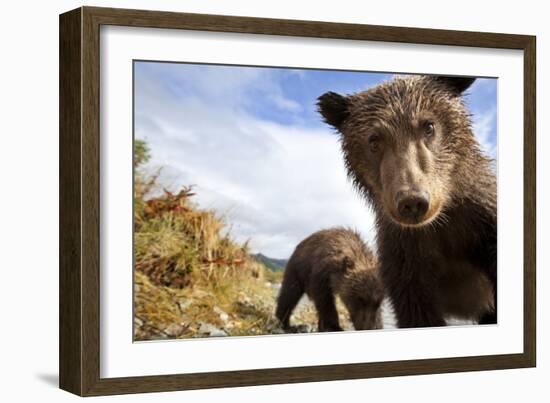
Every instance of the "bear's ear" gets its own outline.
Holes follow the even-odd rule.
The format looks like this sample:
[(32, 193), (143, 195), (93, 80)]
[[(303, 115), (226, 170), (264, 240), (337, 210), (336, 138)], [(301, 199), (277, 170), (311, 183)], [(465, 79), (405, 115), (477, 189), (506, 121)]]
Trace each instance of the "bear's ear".
[(460, 95), (467, 89), (472, 85), (476, 78), (474, 77), (463, 77), (441, 76), (434, 77), (435, 81), (439, 82), (449, 89), (453, 94)]
[(332, 92), (327, 92), (319, 97), (317, 104), (319, 113), (323, 116), (325, 122), (331, 125), (338, 130), (349, 115), (349, 102), (348, 98), (339, 94)]

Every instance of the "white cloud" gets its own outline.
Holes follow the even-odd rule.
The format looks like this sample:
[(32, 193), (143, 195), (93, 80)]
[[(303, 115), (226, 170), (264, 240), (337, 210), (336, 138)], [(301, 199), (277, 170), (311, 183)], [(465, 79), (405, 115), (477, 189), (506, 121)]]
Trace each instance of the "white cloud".
[(478, 78), (468, 91), (467, 101), (473, 114), (473, 126), (474, 132), (482, 148), (491, 158), (496, 159), (497, 145), (496, 121), (497, 117), (497, 106), (496, 102), (497, 80), (493, 78)]
[[(231, 105), (212, 101), (210, 96), (176, 98), (164, 87), (142, 75), (136, 86), (136, 137), (146, 139), (151, 147), (153, 157), (151, 165), (165, 167), (161, 178), (164, 184), (174, 188), (184, 185), (196, 184), (196, 200), (202, 208), (213, 208), (227, 219), (232, 234), (240, 243), (249, 240), (253, 251), (280, 258), (289, 257), (299, 240), (320, 229), (338, 225), (344, 225), (356, 228), (369, 240), (373, 240), (373, 220), (370, 212), (347, 180), (337, 137), (328, 127), (324, 130), (303, 129), (260, 120), (244, 112), (243, 87), (262, 81), (266, 77), (256, 76), (241, 80), (239, 85), (226, 85), (227, 94), (221, 94), (217, 88), (216, 96), (220, 99), (232, 99)], [(217, 76), (216, 81), (226, 82), (231, 78)]]
[(278, 108), (291, 112), (299, 112), (302, 110), (302, 106), (297, 102), (286, 98), (281, 95), (276, 93), (271, 96), (270, 95), (270, 99)]
[(491, 158), (495, 159), (496, 157), (497, 145), (493, 135), (493, 128), (495, 127), (496, 117), (496, 107), (492, 107), (486, 111), (474, 114), (473, 119), (473, 131), (482, 148)]

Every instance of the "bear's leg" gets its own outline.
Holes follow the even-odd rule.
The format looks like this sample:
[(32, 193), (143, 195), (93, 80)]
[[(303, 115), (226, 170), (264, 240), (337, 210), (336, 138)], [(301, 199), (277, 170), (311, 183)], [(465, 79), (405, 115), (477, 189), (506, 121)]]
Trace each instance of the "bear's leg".
[(397, 289), (390, 289), (389, 292), (399, 328), (428, 327), (446, 326), (446, 322), (439, 308), (439, 304), (430, 297), (431, 290), (424, 289), (421, 287), (415, 287), (410, 285)]
[(382, 244), (380, 262), (381, 260), (380, 270), (384, 286), (392, 303), (399, 328), (433, 327), (446, 325), (441, 307), (436, 295), (437, 287), (437, 279), (432, 276), (440, 270), (429, 261), (410, 253), (407, 257), (402, 249), (390, 248), (386, 244)]
[(339, 324), (338, 314), (336, 309), (334, 297), (332, 292), (328, 292), (321, 295), (316, 295), (314, 301), (316, 309), (318, 313), (318, 329), (320, 332), (341, 331), (342, 329)]
[(494, 309), (484, 314), (479, 321), (479, 324), (497, 324), (497, 296), (496, 277), (491, 276), (491, 281), (493, 285), (494, 295)]
[(481, 318), (479, 322), (479, 324), (496, 324), (497, 322), (497, 318), (496, 311), (490, 311), (492, 312), (485, 313)]
[(292, 330), (290, 323), (290, 317), (294, 309), (298, 303), (304, 292), (302, 285), (296, 278), (289, 278), (284, 280), (278, 297), (276, 312), (276, 315), (285, 330)]

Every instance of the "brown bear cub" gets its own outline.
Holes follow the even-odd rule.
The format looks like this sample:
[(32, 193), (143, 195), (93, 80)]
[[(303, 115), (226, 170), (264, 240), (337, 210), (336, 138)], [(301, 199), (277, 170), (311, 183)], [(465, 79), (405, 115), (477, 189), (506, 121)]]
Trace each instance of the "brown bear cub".
[(276, 315), (285, 330), (291, 332), (295, 330), (289, 323), (292, 312), (305, 292), (313, 302), (318, 314), (318, 330), (322, 332), (342, 330), (335, 304), (335, 294), (339, 296), (349, 312), (353, 324), (356, 330), (378, 329), (382, 327), (380, 306), (384, 296), (383, 288), (378, 274), (376, 257), (356, 232), (342, 228), (333, 228), (316, 232), (299, 243), (287, 264), (277, 304)]
[(399, 327), (426, 327), (446, 325), (446, 318), (451, 317), (476, 320), (483, 324), (497, 323), (497, 225), (496, 180), (492, 160), (483, 154), (473, 132), (469, 113), (464, 104), (462, 94), (476, 79), (463, 77), (411, 76), (395, 78), (363, 92), (345, 96), (330, 92), (321, 96), (318, 101), (319, 110), (326, 121), (341, 133), (341, 144), (348, 173), (355, 186), (371, 204), (376, 216), (377, 240), (381, 277), (394, 309)]

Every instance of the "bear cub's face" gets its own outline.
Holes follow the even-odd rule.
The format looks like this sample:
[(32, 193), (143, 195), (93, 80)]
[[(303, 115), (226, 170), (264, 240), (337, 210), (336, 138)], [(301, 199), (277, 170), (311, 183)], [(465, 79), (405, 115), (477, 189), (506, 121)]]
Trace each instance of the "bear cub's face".
[(356, 330), (382, 329), (382, 311), (381, 306), (385, 293), (377, 267), (370, 263), (360, 260), (355, 261), (346, 257), (343, 262), (346, 266), (346, 273), (343, 280), (344, 286), (340, 289), (339, 294), (350, 315), (350, 318)]
[(358, 298), (356, 298), (346, 302), (348, 308), (351, 320), (356, 330), (366, 330), (381, 329), (383, 328), (381, 307), (382, 299), (371, 299), (364, 301)]
[(318, 107), (326, 122), (333, 126), (341, 133), (342, 148), (348, 172), (354, 183), (394, 222), (405, 227), (421, 227), (443, 217), (442, 211), (452, 200), (454, 186), (452, 172), (461, 159), (457, 150), (467, 150), (478, 146), (472, 133), (469, 115), (463, 104), (462, 93), (474, 82), (474, 78), (421, 76), (395, 78), (361, 93), (345, 96), (330, 92), (319, 97)]

